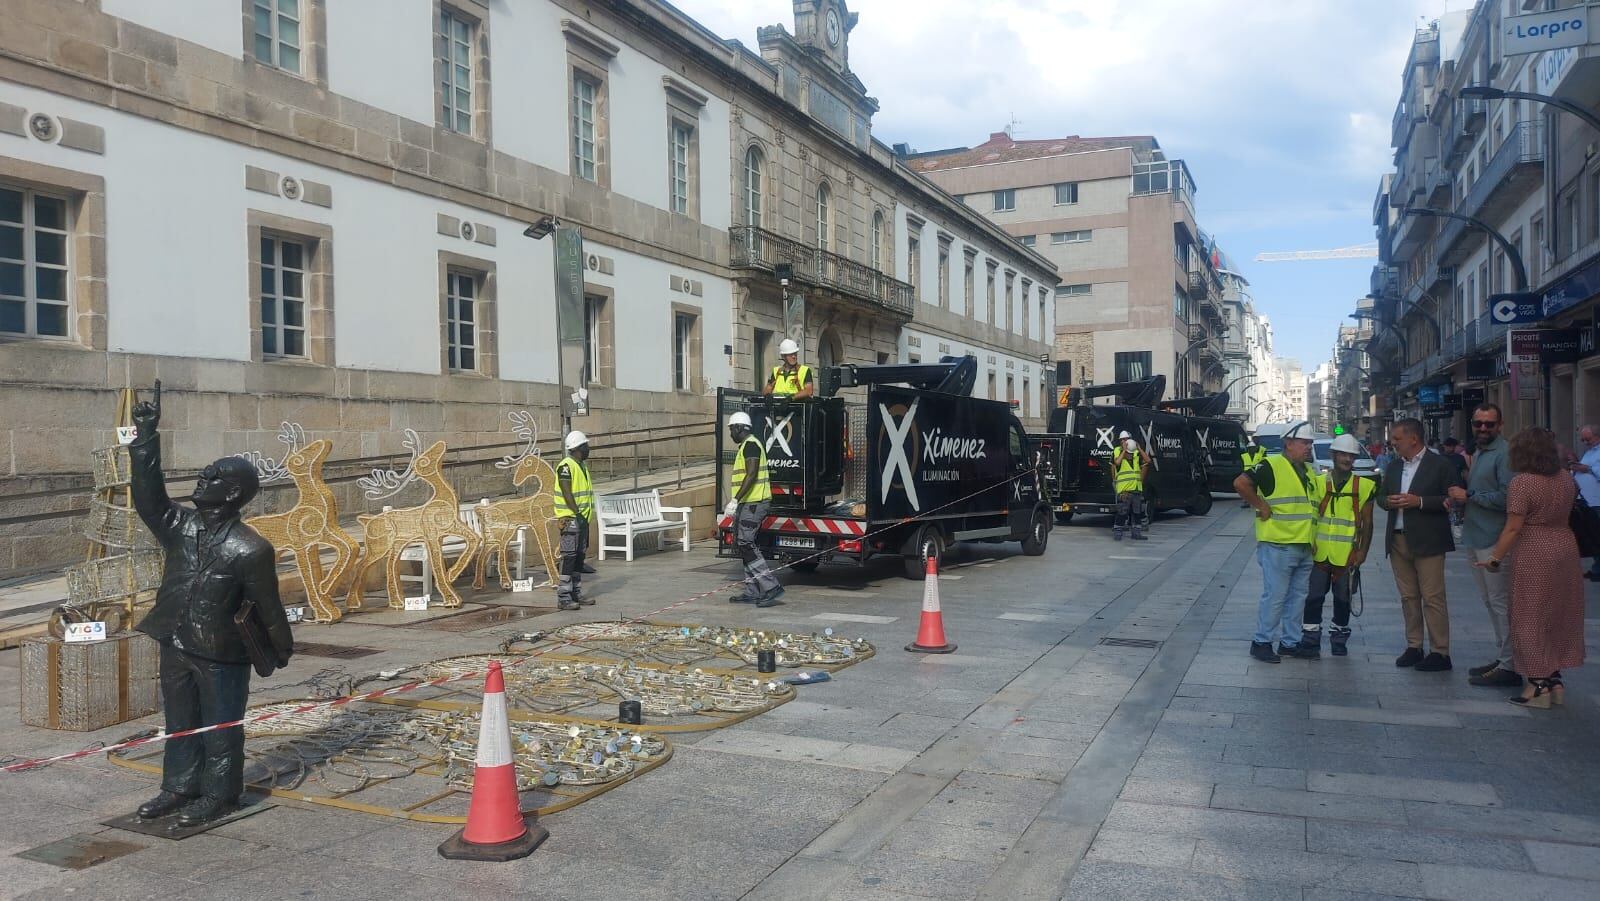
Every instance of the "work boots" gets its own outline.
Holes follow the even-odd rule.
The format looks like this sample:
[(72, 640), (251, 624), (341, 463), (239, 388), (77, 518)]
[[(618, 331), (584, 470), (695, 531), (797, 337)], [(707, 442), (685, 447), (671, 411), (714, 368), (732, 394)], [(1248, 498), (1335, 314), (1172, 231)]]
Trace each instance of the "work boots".
[(238, 806), (237, 799), (231, 799), (203, 796), (188, 801), (179, 812), (177, 825), (184, 828), (198, 826), (227, 814)]
[(1333, 656), (1343, 657), (1348, 655), (1347, 644), (1351, 632), (1350, 628), (1343, 628), (1335, 626), (1330, 633), (1330, 649)]
[(167, 815), (191, 802), (192, 798), (169, 791), (162, 790), (158, 795), (141, 805), (137, 810), (138, 816), (142, 819), (156, 819)]
[(1321, 635), (1320, 631), (1303, 631), (1301, 639), (1294, 649), (1293, 656), (1300, 659), (1321, 659)]

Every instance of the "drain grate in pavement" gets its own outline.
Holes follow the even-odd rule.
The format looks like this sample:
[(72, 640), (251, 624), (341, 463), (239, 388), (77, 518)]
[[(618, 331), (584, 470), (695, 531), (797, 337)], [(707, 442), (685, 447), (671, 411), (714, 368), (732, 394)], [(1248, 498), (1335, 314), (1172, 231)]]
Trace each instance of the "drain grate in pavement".
[(429, 620), (408, 625), (409, 628), (415, 628), (464, 633), (495, 625), (548, 614), (555, 611), (548, 609), (536, 609), (508, 606), (498, 606)]
[(347, 646), (308, 642), (295, 642), (294, 652), (298, 655), (339, 659), (354, 659), (380, 653), (380, 649), (360, 646)]
[(1162, 645), (1161, 640), (1107, 637), (1100, 640), (1098, 644), (1105, 646), (1139, 648), (1151, 649), (1158, 648)]
[(17, 853), (17, 857), (37, 861), (66, 869), (81, 870), (143, 849), (146, 846), (92, 834), (76, 834), (65, 838)]

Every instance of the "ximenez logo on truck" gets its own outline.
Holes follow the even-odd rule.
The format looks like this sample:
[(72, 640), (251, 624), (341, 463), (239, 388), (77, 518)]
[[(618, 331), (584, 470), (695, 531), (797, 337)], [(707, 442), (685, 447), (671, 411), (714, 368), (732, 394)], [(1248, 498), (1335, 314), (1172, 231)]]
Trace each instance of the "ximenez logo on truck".
[(932, 432), (923, 432), (923, 458), (928, 465), (940, 465), (941, 458), (949, 460), (972, 459), (986, 459), (986, 439), (942, 435), (940, 427), (936, 426)]

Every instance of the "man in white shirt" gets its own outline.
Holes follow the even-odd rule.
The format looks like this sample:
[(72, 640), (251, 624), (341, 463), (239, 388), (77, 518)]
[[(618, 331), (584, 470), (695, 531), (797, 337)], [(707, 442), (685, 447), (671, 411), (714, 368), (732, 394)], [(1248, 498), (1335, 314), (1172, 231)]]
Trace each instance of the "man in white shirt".
[[(1577, 485), (1585, 500), (1591, 507), (1600, 507), (1600, 426), (1591, 424), (1581, 427), (1578, 434), (1580, 440), (1586, 448), (1579, 462), (1569, 466), (1574, 475)], [(1600, 557), (1596, 557), (1586, 577), (1592, 581), (1600, 581)]]

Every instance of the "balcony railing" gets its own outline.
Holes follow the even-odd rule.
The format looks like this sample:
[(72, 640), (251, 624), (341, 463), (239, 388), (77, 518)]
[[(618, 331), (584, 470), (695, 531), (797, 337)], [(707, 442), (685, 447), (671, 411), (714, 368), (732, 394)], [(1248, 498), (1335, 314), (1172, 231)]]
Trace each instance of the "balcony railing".
[(1450, 158), (1455, 158), (1470, 148), (1472, 141), (1485, 123), (1487, 105), (1484, 99), (1476, 97), (1457, 98), (1453, 115), (1450, 139), (1448, 144)]
[(772, 270), (776, 263), (789, 263), (796, 280), (819, 287), (829, 288), (896, 314), (911, 317), (914, 311), (915, 288), (862, 263), (786, 238), (764, 229), (748, 226), (734, 226), (730, 231), (732, 248), (731, 261), (732, 268)]
[[(1542, 120), (1518, 122), (1507, 136), (1456, 208), (1458, 214), (1477, 217), (1487, 214), (1492, 218), (1505, 211), (1501, 207), (1513, 204), (1522, 198), (1506, 198), (1500, 192), (1514, 176), (1524, 173), (1532, 173), (1543, 164), (1544, 156), (1544, 133)], [(1436, 257), (1443, 258), (1449, 256), (1464, 234), (1469, 224), (1459, 220), (1445, 220), (1435, 242)]]

